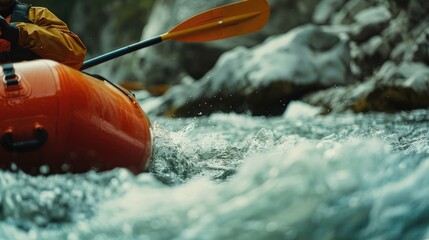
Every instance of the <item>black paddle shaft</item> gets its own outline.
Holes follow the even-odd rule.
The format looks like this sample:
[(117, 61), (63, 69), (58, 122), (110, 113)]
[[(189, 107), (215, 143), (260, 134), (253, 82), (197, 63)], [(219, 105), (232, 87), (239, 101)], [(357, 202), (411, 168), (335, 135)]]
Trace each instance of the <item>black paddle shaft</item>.
[(119, 49), (113, 51), (94, 58), (89, 60), (85, 61), (80, 69), (81, 70), (83, 70), (94, 66), (124, 55), (135, 51), (144, 48), (160, 43), (163, 41), (161, 36), (159, 36), (139, 42), (135, 43)]

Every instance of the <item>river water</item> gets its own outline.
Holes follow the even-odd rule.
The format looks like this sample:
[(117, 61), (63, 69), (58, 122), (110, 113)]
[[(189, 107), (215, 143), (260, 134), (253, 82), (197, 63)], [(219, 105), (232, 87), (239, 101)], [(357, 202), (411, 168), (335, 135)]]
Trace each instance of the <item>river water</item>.
[(153, 159), (149, 172), (135, 176), (123, 169), (100, 173), (32, 177), (21, 173), (0, 172), (0, 239), (140, 239), (145, 240), (178, 239), (206, 240), (247, 239), (421, 239), (429, 238), (429, 109), (393, 114), (376, 113), (361, 115), (348, 113), (317, 116), (298, 106), (294, 112), (271, 118), (219, 113), (208, 117), (184, 119), (170, 119), (151, 116), (155, 138)]

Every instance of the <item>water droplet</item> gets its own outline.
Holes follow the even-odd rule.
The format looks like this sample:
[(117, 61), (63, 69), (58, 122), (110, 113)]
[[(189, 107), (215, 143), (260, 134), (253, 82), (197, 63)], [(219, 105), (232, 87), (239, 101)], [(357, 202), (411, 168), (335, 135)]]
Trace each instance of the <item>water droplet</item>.
[(39, 172), (42, 174), (48, 174), (50, 171), (50, 167), (46, 165), (44, 165), (39, 168)]

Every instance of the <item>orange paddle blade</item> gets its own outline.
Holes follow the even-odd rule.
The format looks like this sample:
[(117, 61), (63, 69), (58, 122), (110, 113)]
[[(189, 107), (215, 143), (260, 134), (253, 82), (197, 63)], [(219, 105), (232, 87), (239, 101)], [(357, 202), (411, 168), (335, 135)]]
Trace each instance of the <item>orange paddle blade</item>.
[(261, 29), (268, 21), (270, 14), (270, 7), (267, 0), (245, 0), (243, 1), (218, 7), (196, 15), (181, 23), (165, 34), (161, 35), (163, 41), (172, 39), (176, 41), (187, 42), (201, 42), (217, 40), (255, 32)]

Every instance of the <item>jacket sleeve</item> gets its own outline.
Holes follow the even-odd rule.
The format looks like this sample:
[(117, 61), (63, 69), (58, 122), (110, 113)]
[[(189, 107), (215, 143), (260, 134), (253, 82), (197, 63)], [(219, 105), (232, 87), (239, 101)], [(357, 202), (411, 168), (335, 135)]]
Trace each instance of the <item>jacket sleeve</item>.
[(45, 8), (39, 7), (31, 7), (29, 11), (29, 20), (33, 23), (15, 23), (19, 30), (19, 37), (18, 44), (22, 47), (29, 49), (43, 58), (47, 59), (51, 59), (74, 68), (78, 69), (82, 66), (86, 52), (86, 47), (76, 34), (70, 31), (65, 23), (55, 16), (52, 12)]

